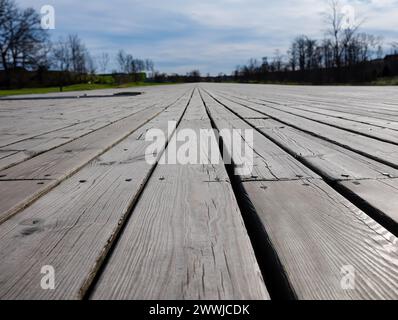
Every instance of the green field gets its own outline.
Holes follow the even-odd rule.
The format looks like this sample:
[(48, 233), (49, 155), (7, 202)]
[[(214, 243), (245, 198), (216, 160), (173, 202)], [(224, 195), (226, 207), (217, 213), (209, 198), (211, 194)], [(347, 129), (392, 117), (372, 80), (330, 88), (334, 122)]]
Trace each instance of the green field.
[(374, 81), (370, 84), (375, 85), (398, 85), (398, 77), (391, 77), (387, 78), (380, 78), (375, 81)]
[[(135, 82), (133, 83), (128, 83), (120, 85), (108, 84), (94, 84), (96, 83), (91, 84), (87, 83), (71, 85), (63, 87), (63, 92), (84, 91), (89, 90), (108, 89), (125, 88), (145, 86), (163, 85), (168, 83), (162, 83), (140, 82)], [(0, 96), (26, 95), (27, 94), (44, 94), (49, 93), (60, 92), (60, 87), (47, 87), (45, 88), (28, 88), (18, 89), (4, 90), (0, 90)]]

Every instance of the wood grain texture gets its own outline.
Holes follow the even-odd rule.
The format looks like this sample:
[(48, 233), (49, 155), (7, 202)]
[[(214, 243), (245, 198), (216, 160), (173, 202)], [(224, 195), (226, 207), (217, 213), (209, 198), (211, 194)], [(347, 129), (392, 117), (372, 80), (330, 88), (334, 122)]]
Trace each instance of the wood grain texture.
[[(139, 105), (132, 104), (131, 106), (121, 109), (120, 105), (117, 105), (118, 108), (101, 105), (97, 108), (98, 115), (93, 119), (92, 110), (83, 110), (81, 120), (71, 125), (27, 138), (21, 140), (3, 147), (3, 150), (17, 150), (21, 152), (9, 157), (4, 161), (0, 161), (0, 169), (4, 169), (10, 166), (32, 158), (40, 154), (73, 141), (88, 134), (97, 132), (106, 131), (106, 127), (110, 126), (117, 127), (130, 119), (137, 113), (142, 112), (157, 105), (164, 105), (172, 102), (169, 98), (176, 99), (178, 96), (164, 97), (162, 101), (153, 98), (143, 102)], [(45, 123), (49, 121), (47, 117), (44, 120), (42, 115), (37, 121), (39, 123)], [(17, 123), (17, 128), (26, 126), (26, 123)]]
[[(245, 134), (243, 130), (250, 130), (253, 135), (253, 146), (249, 147), (253, 149), (253, 173), (241, 176), (241, 180), (291, 180), (305, 178), (314, 178), (318, 177), (316, 174), (297, 161), (291, 156), (275, 144), (255, 130), (249, 125), (205, 94), (202, 95), (204, 100), (218, 131), (225, 129), (232, 130), (241, 130), (242, 145), (247, 145), (245, 138)], [(241, 154), (233, 154), (233, 143), (224, 139), (224, 150), (233, 158), (235, 165), (244, 161), (236, 158)]]
[[(81, 299), (90, 285), (101, 264), (150, 174), (153, 164), (148, 164), (145, 158), (146, 148), (151, 142), (141, 139), (148, 127), (142, 127), (136, 132), (87, 165), (27, 208), (0, 225), (0, 299)], [(56, 290), (42, 290), (40, 286), (41, 270), (42, 265), (50, 265), (54, 267), (56, 276)], [(183, 101), (177, 105), (181, 109), (185, 108)]]
[(339, 184), (357, 196), (365, 202), (377, 210), (381, 214), (391, 219), (396, 227), (398, 224), (398, 179), (378, 179), (380, 180), (371, 179), (369, 180), (363, 180), (343, 181)]
[[(373, 104), (364, 106), (365, 102), (361, 100), (361, 107), (356, 108), (346, 99), (343, 101), (335, 101), (328, 103), (321, 102), (316, 100), (312, 101), (307, 97), (303, 97), (300, 99), (290, 99), (285, 96), (271, 98), (268, 96), (262, 99), (257, 96), (253, 96), (233, 95), (234, 98), (239, 98), (256, 103), (265, 105), (272, 104), (281, 108), (286, 107), (297, 110), (301, 110), (338, 119), (347, 120), (356, 123), (374, 126), (381, 128), (384, 128), (396, 131), (398, 130), (398, 122), (394, 121), (390, 118), (381, 116), (381, 118), (378, 117), (379, 115), (376, 110), (372, 110)], [(229, 92), (216, 91), (223, 95)]]
[[(269, 299), (260, 271), (223, 163), (217, 164), (162, 164), (157, 167), (132, 214), (114, 251), (111, 256), (103, 273), (93, 291), (91, 299), (222, 299)], [(186, 116), (177, 131), (189, 128), (196, 131), (211, 128), (209, 120), (204, 120), (206, 113), (196, 93), (188, 109)], [(197, 152), (205, 152), (200, 148)]]
[[(333, 117), (315, 112), (311, 112), (306, 110), (293, 108), (292, 107), (279, 104), (277, 105), (271, 105), (273, 104), (263, 102), (262, 105), (266, 106), (272, 106), (281, 110), (289, 114), (295, 115), (307, 119), (312, 120), (331, 126), (369, 137), (379, 139), (383, 141), (398, 144), (398, 131), (390, 129), (386, 127), (382, 127), (349, 120), (339, 117)], [(244, 104), (245, 100), (242, 101)]]
[[(101, 121), (105, 121), (114, 122), (132, 114), (137, 108), (146, 107), (163, 102), (173, 95), (182, 95), (187, 89), (185, 86), (176, 87), (171, 90), (167, 88), (158, 88), (154, 90), (150, 88), (141, 88), (137, 90), (145, 91), (145, 94), (133, 97), (123, 97), (99, 99), (95, 98), (79, 99), (58, 99), (66, 94), (54, 94), (42, 96), (46, 99), (30, 100), (32, 96), (26, 97), (28, 100), (12, 101), (2, 100), (0, 108), (0, 147), (6, 147), (19, 142), (23, 142), (27, 143), (31, 138), (42, 137), (75, 127), (78, 127), (81, 123)], [(111, 95), (121, 90), (108, 90), (88, 93), (88, 95)]]
[[(393, 235), (329, 186), (324, 181), (317, 179), (292, 180), (286, 181), (243, 181), (242, 185), (250, 205), (258, 215), (263, 226), (264, 239), (268, 239), (280, 262), (280, 270), (286, 277), (297, 298), (302, 299), (396, 299), (397, 295), (398, 267), (397, 240)], [(326, 150), (334, 144), (323, 144), (317, 141), (322, 140), (309, 135), (298, 135), (299, 130), (285, 134), (286, 125), (281, 125), (276, 120), (262, 119), (248, 119), (247, 121), (268, 134), (270, 129), (283, 139), (272, 138), (285, 147), (294, 150), (295, 155), (313, 158), (322, 157)], [(346, 290), (342, 287), (343, 275), (342, 270), (348, 266), (355, 271), (355, 290)], [(356, 160), (353, 152), (351, 162), (343, 161), (341, 154), (338, 159), (339, 165), (349, 168), (358, 174), (363, 170), (363, 175), (367, 170), (365, 158), (360, 169), (355, 171)], [(215, 110), (220, 107), (206, 98), (206, 105), (212, 105)], [(378, 163), (374, 162), (367, 165), (375, 171)], [(325, 169), (326, 162), (318, 162), (318, 168)], [(326, 167), (326, 171), (336, 178), (336, 174)], [(329, 151), (330, 163), (335, 154)], [(208, 108), (212, 115), (212, 107)], [(232, 104), (226, 102), (227, 107)], [(351, 165), (345, 166), (344, 162)], [(216, 118), (215, 123), (220, 122)], [(228, 122), (234, 122), (229, 118)]]
[[(311, 120), (303, 118), (269, 107), (248, 102), (244, 102), (245, 105), (258, 111), (262, 112), (266, 115), (305, 132), (312, 134), (353, 151), (398, 168), (398, 146), (393, 144), (377, 140), (333, 127)], [(217, 94), (216, 98), (227, 106), (230, 100), (218, 95)]]
[(282, 124), (272, 119), (265, 120), (259, 119), (247, 119), (248, 122), (271, 139), (284, 147), (292, 154), (303, 161), (329, 179), (334, 181), (358, 179), (384, 179), (390, 177), (398, 177), (398, 170), (329, 142), (288, 126)]
[[(385, 228), (396, 234), (398, 227), (398, 94), (395, 88), (283, 86), (211, 83), (139, 88), (144, 93), (137, 97), (64, 99), (67, 93), (46, 95), (46, 99), (1, 100), (0, 108), (0, 299), (254, 299), (270, 299), (265, 283), (272, 294), (289, 286), (298, 299), (351, 299), (367, 300), (398, 299), (398, 239)], [(250, 175), (239, 174), (232, 187), (217, 145), (215, 151), (189, 140), (178, 140), (169, 127), (169, 121), (179, 122), (178, 133), (190, 128), (197, 134), (203, 129), (253, 130), (254, 168)], [(179, 146), (195, 146), (198, 159), (205, 159), (215, 152), (219, 163), (160, 164), (156, 166), (145, 162), (149, 143), (144, 137), (152, 129), (161, 129), (169, 142), (167, 151), (175, 152)], [(40, 283), (44, 264), (55, 267), (55, 290), (41, 290)], [(355, 276), (352, 289), (344, 289), (348, 269)], [(242, 155), (234, 154), (225, 139), (223, 149), (239, 163)], [(248, 144), (242, 130), (239, 138), (243, 146)], [(163, 161), (165, 154), (161, 148), (155, 156)], [(106, 95), (126, 90), (97, 91)]]
[[(398, 299), (398, 253), (388, 248), (396, 249), (397, 239), (386, 230), (319, 179), (304, 181), (244, 182), (243, 186), (247, 193), (281, 262), (281, 266), (298, 298), (306, 299)], [(346, 265), (355, 270), (355, 285), (353, 290), (344, 290), (341, 284), (345, 275), (342, 271)]]
[[(273, 119), (246, 119), (246, 121), (277, 143), (282, 146), (292, 154), (321, 175), (329, 180), (334, 181), (341, 187), (351, 193), (372, 208), (372, 213), (383, 225), (387, 225), (390, 230), (394, 232), (398, 228), (396, 214), (396, 207), (393, 200), (387, 201), (388, 198), (393, 199), (398, 198), (398, 190), (392, 187), (387, 184), (390, 178), (398, 177), (398, 170), (373, 160), (361, 155), (292, 127), (283, 124)], [(235, 103), (227, 104), (235, 113)], [(377, 185), (381, 188), (377, 190)], [(373, 213), (374, 209), (378, 213)]]
[[(24, 192), (20, 192), (18, 196), (13, 198), (14, 202), (9, 200), (2, 202), (2, 210), (0, 213), (0, 223), (4, 221), (17, 212), (22, 207), (26, 206), (30, 202), (49, 190), (72, 174), (76, 172), (94, 158), (100, 155), (132, 133), (168, 107), (167, 105), (162, 108), (151, 108), (139, 112), (130, 117), (124, 119), (64, 145), (5, 170), (0, 171), (0, 180), (9, 180), (52, 179), (53, 183), (41, 185), (33, 191), (30, 187), (29, 190), (34, 193)], [(182, 106), (187, 100), (189, 95), (185, 95), (182, 102), (178, 101), (178, 108), (182, 110)]]
[(322, 111), (329, 110), (347, 114), (353, 117), (366, 117), (377, 120), (381, 126), (397, 129), (397, 97), (395, 88), (391, 87), (357, 87), (325, 86), (315, 88), (310, 86), (284, 86), (230, 85), (212, 84), (211, 89), (218, 92), (255, 102), (275, 104), (282, 107), (287, 106), (293, 107), (298, 105), (308, 107)]
[(215, 166), (205, 165), (163, 166), (156, 170), (144, 192), (107, 266), (94, 291), (92, 299), (234, 299), (269, 299), (265, 287), (231, 187), (224, 172), (217, 172)]

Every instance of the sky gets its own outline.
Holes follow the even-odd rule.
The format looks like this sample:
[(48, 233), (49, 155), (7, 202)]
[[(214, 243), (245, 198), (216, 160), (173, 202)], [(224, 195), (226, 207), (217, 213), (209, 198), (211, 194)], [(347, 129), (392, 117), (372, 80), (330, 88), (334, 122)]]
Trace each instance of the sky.
[[(55, 10), (55, 29), (50, 31), (52, 41), (70, 34), (78, 34), (94, 57), (98, 57), (102, 52), (106, 52), (113, 58), (120, 48), (136, 57), (152, 59), (155, 63), (155, 69), (161, 72), (183, 74), (198, 68), (203, 74), (209, 73), (216, 76), (220, 72), (230, 74), (236, 66), (244, 64), (252, 57), (259, 59), (264, 56), (272, 57), (279, 48), (282, 53), (286, 52), (291, 41), (297, 36), (303, 34), (316, 38), (322, 38), (326, 31), (324, 12), (328, 9), (327, 0), (156, 0), (15, 0), (22, 7), (32, 7), (38, 10), (44, 5), (52, 5)], [(354, 8), (357, 19), (364, 21), (360, 30), (384, 37), (386, 51), (392, 41), (398, 41), (398, 0), (341, 0), (342, 5), (350, 5)], [(117, 69), (114, 62), (108, 69)]]

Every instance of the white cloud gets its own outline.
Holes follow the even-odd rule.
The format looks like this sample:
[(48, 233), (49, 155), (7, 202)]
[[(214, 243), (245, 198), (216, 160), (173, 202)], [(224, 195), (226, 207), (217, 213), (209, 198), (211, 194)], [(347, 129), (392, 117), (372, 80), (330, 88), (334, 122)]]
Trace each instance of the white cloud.
[[(109, 1), (105, 0), (43, 0), (43, 4), (36, 0), (16, 0), (20, 5), (38, 8), (45, 4), (52, 4), (56, 10), (56, 28), (54, 37), (71, 33), (79, 33), (95, 55), (104, 50), (114, 54), (121, 47), (137, 56), (153, 58), (162, 71), (170, 72), (175, 71), (184, 72), (200, 66), (204, 73), (209, 72), (216, 73), (220, 71), (229, 73), (236, 65), (243, 63), (251, 57), (260, 58), (265, 55), (271, 56), (277, 47), (285, 51), (290, 41), (298, 34), (305, 34), (318, 38), (323, 37), (325, 29), (324, 20), (321, 14), (327, 7), (327, 0), (272, 0), (268, 1), (260, 0), (116, 0)], [(342, 0), (343, 3), (353, 5), (359, 17), (367, 17), (362, 30), (385, 36), (387, 43), (398, 38), (398, 0)]]

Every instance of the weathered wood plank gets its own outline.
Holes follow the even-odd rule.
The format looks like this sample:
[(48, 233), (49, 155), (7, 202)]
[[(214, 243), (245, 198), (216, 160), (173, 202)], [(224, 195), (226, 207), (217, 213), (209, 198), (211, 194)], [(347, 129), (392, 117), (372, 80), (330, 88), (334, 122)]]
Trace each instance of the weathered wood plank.
[[(248, 146), (254, 150), (253, 155), (253, 170), (252, 174), (241, 176), (241, 180), (289, 180), (307, 178), (318, 178), (316, 174), (297, 161), (291, 156), (275, 144), (255, 130), (249, 125), (205, 94), (202, 96), (219, 132), (224, 129), (233, 130), (250, 130), (253, 135), (253, 146)], [(224, 139), (224, 148), (231, 158), (233, 152), (233, 143)], [(241, 158), (237, 159), (235, 158), (241, 154), (238, 153), (233, 156), (235, 164), (244, 162)], [(241, 132), (242, 141), (242, 145), (247, 146), (243, 131)]]
[[(157, 167), (132, 214), (124, 231), (103, 273), (93, 291), (92, 299), (258, 299), (269, 299), (268, 294), (266, 290), (227, 174), (222, 163), (218, 164), (164, 164)], [(211, 128), (209, 120), (204, 120), (205, 114), (204, 107), (198, 109), (200, 101), (196, 95), (187, 112), (187, 116), (176, 130), (193, 129), (199, 134), (198, 130)], [(197, 153), (203, 152), (200, 147)]]
[[(314, 108), (319, 110), (336, 111), (347, 115), (352, 115), (354, 118), (364, 116), (373, 120), (379, 120), (392, 129), (397, 129), (398, 123), (396, 108), (392, 107), (384, 108), (388, 105), (384, 101), (394, 96), (395, 92), (378, 88), (367, 93), (363, 92), (357, 86), (354, 90), (351, 86), (346, 90), (340, 87), (332, 87), (328, 86), (313, 88), (314, 87), (259, 86), (252, 86), (248, 85), (242, 86), (221, 86), (223, 85), (213, 86), (209, 89), (238, 98), (242, 98), (257, 103), (271, 103), (280, 106), (287, 106), (294, 107), (299, 105)], [(381, 110), (387, 110), (389, 114), (384, 114)]]
[(247, 119), (248, 122), (268, 137), (282, 146), (297, 158), (302, 160), (308, 165), (315, 169), (328, 179), (336, 181), (341, 180), (364, 179), (384, 179), (390, 177), (398, 177), (398, 170), (341, 147), (329, 142), (288, 126), (282, 124), (272, 119), (265, 120), (257, 119)]
[[(0, 179), (7, 180), (53, 179), (52, 183), (40, 186), (35, 190), (35, 194), (28, 197), (22, 192), (18, 197), (18, 202), (14, 203), (8, 201), (7, 206), (3, 205), (4, 211), (0, 211), (0, 223), (4, 221), (14, 214), (18, 212), (19, 208), (26, 206), (29, 201), (46, 192), (59, 183), (78, 170), (90, 161), (114, 145), (122, 140), (168, 107), (167, 105), (162, 108), (148, 109), (135, 114), (131, 117), (126, 118), (121, 121), (96, 131), (70, 143), (66, 144), (5, 170), (0, 171)], [(183, 100), (189, 97), (185, 94)]]
[[(149, 176), (153, 166), (145, 161), (145, 149), (151, 142), (141, 139), (147, 128), (143, 127), (136, 132), (89, 164), (17, 215), (0, 225), (0, 299), (77, 299), (82, 298), (94, 277)], [(40, 270), (43, 265), (54, 266), (56, 278), (56, 290), (42, 290), (40, 286)], [(179, 109), (186, 108), (180, 101)]]
[[(97, 110), (100, 115), (93, 118), (86, 116), (93, 111), (82, 110), (82, 120), (72, 125), (60, 129), (54, 130), (27, 138), (14, 143), (10, 144), (2, 148), (9, 150), (17, 150), (22, 151), (1, 162), (0, 160), (0, 170), (7, 166), (14, 165), (27, 160), (41, 153), (45, 152), (89, 134), (130, 117), (139, 112), (153, 107), (157, 105), (157, 99), (145, 101), (140, 105), (134, 105), (121, 111), (115, 110), (111, 106), (104, 109), (104, 105)], [(164, 97), (162, 103), (171, 102), (170, 97)], [(46, 122), (41, 116), (35, 124)], [(17, 123), (17, 127), (21, 126), (24, 127), (25, 123)], [(2, 162), (5, 164), (1, 166)]]
[(268, 298), (250, 243), (240, 216), (240, 212), (225, 173), (220, 172), (220, 168), (209, 165), (168, 166), (156, 170), (144, 192), (107, 266), (94, 291), (92, 299), (264, 299)]
[(340, 119), (348, 120), (354, 122), (375, 126), (381, 128), (387, 128), (391, 130), (398, 131), (398, 122), (391, 122), (391, 120), (384, 120), (378, 119), (374, 117), (358, 115), (349, 113), (349, 109), (346, 111), (336, 111), (328, 109), (323, 108), (319, 108), (309, 105), (295, 104), (290, 106), (291, 108), (299, 110), (304, 110), (309, 112), (316, 113), (326, 116), (335, 118)]
[(377, 214), (381, 215), (381, 219), (385, 220), (387, 224), (392, 225), (391, 227), (396, 231), (398, 230), (398, 179), (386, 179), (380, 180), (370, 179), (368, 180), (363, 180), (343, 181), (338, 184), (344, 187), (344, 188), (358, 197), (365, 203), (377, 211)]
[[(320, 180), (305, 181), (282, 181), (244, 182), (243, 186), (263, 225), (271, 244), (276, 251), (283, 270), (298, 299), (398, 299), (398, 263), (397, 246), (397, 239), (386, 230)], [(356, 283), (350, 282), (354, 289), (348, 290), (344, 285), (344, 269), (353, 270)]]
[(149, 95), (144, 95), (133, 97), (122, 97), (102, 99), (89, 98), (84, 100), (78, 99), (56, 99), (60, 96), (59, 94), (53, 95), (55, 99), (41, 100), (3, 101), (0, 110), (0, 147), (9, 146), (13, 144), (49, 134), (56, 134), (58, 131), (67, 130), (82, 123), (89, 122), (104, 121), (115, 122), (131, 114), (137, 109), (164, 102), (165, 98), (175, 95), (181, 95), (187, 90), (181, 86), (173, 90), (157, 89)]
[[(51, 180), (14, 180), (12, 181), (0, 181), (0, 192), (1, 196), (0, 207), (0, 212), (7, 212), (11, 206), (15, 210), (21, 210), (28, 203), (34, 200), (42, 194), (43, 194), (45, 188), (48, 188), (55, 183)], [(26, 201), (21, 201), (22, 198)]]
[[(347, 131), (332, 127), (310, 120), (306, 119), (277, 110), (273, 108), (262, 106), (248, 102), (243, 103), (251, 108), (286, 124), (308, 133), (312, 134), (353, 151), (371, 158), (398, 168), (398, 146), (396, 145), (373, 139), (365, 136), (361, 136)], [(231, 100), (225, 98), (217, 95), (215, 97), (224, 104), (229, 105), (231, 104)]]
[[(280, 266), (279, 272), (284, 274), (292, 291), (298, 299), (396, 299), (398, 295), (398, 253), (387, 248), (397, 246), (397, 239), (385, 229), (320, 179), (303, 179), (304, 180), (272, 181), (242, 181), (242, 187), (248, 202), (247, 206), (253, 209), (258, 216), (263, 227), (259, 238), (264, 239), (264, 249), (270, 245), (276, 253)], [(355, 286), (353, 290), (346, 290), (343, 285), (344, 275), (341, 271), (348, 266), (355, 271)], [(252, 120), (266, 122), (267, 120)], [(263, 257), (264, 261), (270, 257)]]
[[(288, 106), (280, 105), (276, 105), (272, 106), (271, 104), (263, 103), (264, 107), (274, 107), (280, 110), (289, 114), (295, 115), (303, 118), (316, 121), (323, 124), (330, 125), (334, 127), (346, 130), (373, 138), (379, 139), (383, 141), (398, 144), (398, 131), (389, 129), (390, 128), (376, 126), (353, 121), (312, 112), (305, 110), (299, 109), (295, 109)], [(245, 103), (244, 99), (242, 102)]]
[[(398, 198), (398, 190), (387, 186), (382, 181), (373, 183), (374, 178), (379, 180), (398, 177), (398, 170), (326, 141), (291, 127), (284, 125), (272, 119), (247, 119), (248, 122), (274, 141), (283, 147), (298, 159), (327, 179), (333, 181), (338, 185), (356, 196), (375, 211), (373, 217), (386, 226), (388, 225), (389, 230), (395, 232), (398, 228), (396, 217), (396, 212), (389, 206), (383, 193), (388, 194), (391, 199)], [(374, 192), (377, 185), (381, 188), (379, 192)], [(349, 180), (355, 180), (351, 182), (343, 182)], [(363, 181), (371, 179), (369, 182)]]
[[(247, 119), (248, 124), (249, 123), (275, 141), (286, 148), (297, 157), (302, 159), (313, 166), (320, 171), (331, 180), (363, 179), (368, 178), (385, 178), (389, 176), (397, 176), (398, 172), (397, 170), (360, 155), (356, 153), (314, 136), (301, 131), (272, 119)], [(232, 109), (236, 113), (235, 104), (228, 104)]]
[(18, 150), (0, 150), (0, 160), (15, 154), (18, 153)]

